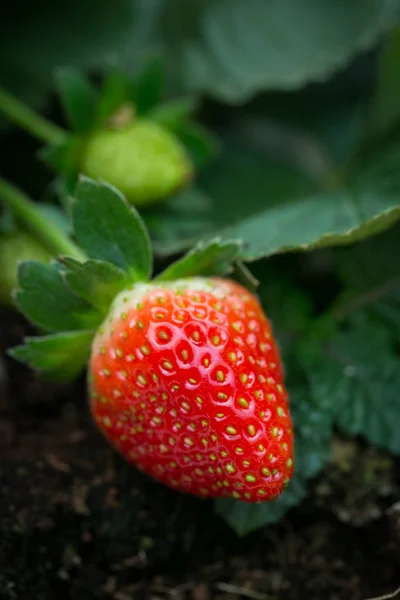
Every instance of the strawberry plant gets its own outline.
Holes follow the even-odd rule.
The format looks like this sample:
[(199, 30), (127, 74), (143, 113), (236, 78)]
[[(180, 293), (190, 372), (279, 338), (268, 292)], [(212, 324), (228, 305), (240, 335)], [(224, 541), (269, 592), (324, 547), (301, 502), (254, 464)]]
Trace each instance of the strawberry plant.
[[(208, 497), (231, 497), (253, 502), (276, 498), (288, 484), (293, 472), (293, 430), (283, 378), (283, 367), (270, 325), (257, 301), (244, 287), (227, 280), (206, 276), (228, 272), (238, 254), (239, 244), (215, 241), (197, 247), (183, 259), (171, 265), (151, 283), (152, 259), (148, 235), (139, 215), (130, 210), (123, 199), (113, 188), (84, 179), (78, 185), (72, 207), (73, 231), (83, 250), (74, 248), (73, 256), (61, 256), (58, 263), (47, 265), (37, 261), (21, 262), (15, 304), (35, 325), (51, 333), (42, 337), (29, 337), (24, 345), (11, 350), (11, 355), (47, 375), (63, 380), (77, 375), (89, 358), (89, 391), (94, 419), (107, 438), (136, 467), (175, 489)], [(49, 223), (54, 232), (53, 239), (57, 245), (57, 228)], [(81, 261), (82, 251), (88, 259)]]
[[(0, 595), (9, 600), (35, 590), (37, 597), (51, 600), (58, 588), (72, 598), (91, 597), (118, 598), (162, 596), (261, 598), (365, 598), (393, 591), (397, 583), (400, 432), (400, 75), (400, 3), (396, 0), (339, 2), (283, 0), (275, 4), (261, 0), (157, 1), (121, 0), (89, 4), (71, 0), (65, 11), (45, 1), (22, 16), (10, 5), (0, 41), (0, 145), (3, 153), (0, 168), (0, 475), (4, 478), (5, 518), (0, 515), (0, 563)], [(181, 594), (182, 579), (193, 581)], [(37, 559), (36, 539), (44, 556)]]

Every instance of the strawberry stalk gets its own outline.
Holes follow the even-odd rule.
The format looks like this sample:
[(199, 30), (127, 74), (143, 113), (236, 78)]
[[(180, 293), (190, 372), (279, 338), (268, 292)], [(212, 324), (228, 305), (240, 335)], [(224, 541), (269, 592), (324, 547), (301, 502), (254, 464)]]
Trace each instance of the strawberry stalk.
[(0, 88), (0, 112), (7, 118), (26, 130), (40, 140), (54, 145), (58, 145), (65, 141), (67, 134), (63, 129), (52, 123), (38, 114), (14, 96), (2, 88)]
[(56, 254), (66, 254), (80, 261), (85, 260), (85, 254), (68, 236), (55, 225), (55, 223), (42, 214), (31, 200), (26, 195), (4, 179), (0, 177), (0, 198), (27, 227), (32, 232)]

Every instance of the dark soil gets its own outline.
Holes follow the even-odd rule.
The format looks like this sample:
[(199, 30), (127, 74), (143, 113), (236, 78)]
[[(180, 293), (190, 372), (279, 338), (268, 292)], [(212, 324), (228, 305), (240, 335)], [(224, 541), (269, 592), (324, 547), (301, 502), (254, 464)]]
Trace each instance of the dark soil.
[(240, 540), (213, 512), (211, 503), (180, 495), (152, 482), (127, 465), (108, 446), (93, 425), (88, 415), (83, 380), (74, 385), (62, 386), (42, 382), (30, 372), (4, 356), (5, 348), (19, 342), (28, 327), (10, 311), (0, 314), (1, 369), (0, 382), (0, 598), (5, 600), (94, 599), (211, 600), (275, 599), (294, 600), (360, 600), (392, 592), (400, 585), (400, 465), (383, 453), (340, 439), (335, 440), (332, 465), (313, 486), (308, 500), (292, 511), (278, 526), (265, 528)]

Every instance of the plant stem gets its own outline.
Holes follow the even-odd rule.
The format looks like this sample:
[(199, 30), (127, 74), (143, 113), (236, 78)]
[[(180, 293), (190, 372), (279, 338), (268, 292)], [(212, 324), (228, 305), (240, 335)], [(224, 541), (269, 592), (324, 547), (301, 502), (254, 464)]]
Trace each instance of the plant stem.
[(0, 111), (8, 118), (29, 132), (37, 138), (47, 143), (57, 145), (63, 142), (68, 134), (66, 131), (46, 119), (42, 117), (26, 105), (2, 88), (0, 86)]
[(42, 214), (28, 197), (15, 187), (0, 177), (0, 197), (12, 210), (29, 228), (34, 233), (53, 251), (57, 254), (64, 254), (81, 261), (87, 258), (83, 251), (61, 230), (55, 224), (55, 223)]

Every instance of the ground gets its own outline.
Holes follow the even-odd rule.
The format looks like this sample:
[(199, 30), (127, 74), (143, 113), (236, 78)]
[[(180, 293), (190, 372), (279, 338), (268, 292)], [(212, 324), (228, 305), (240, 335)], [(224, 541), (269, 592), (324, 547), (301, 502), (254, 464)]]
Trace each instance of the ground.
[(240, 539), (212, 512), (212, 503), (175, 493), (139, 474), (112, 451), (91, 422), (86, 402), (84, 379), (72, 385), (56, 385), (43, 381), (5, 356), (5, 348), (16, 343), (27, 330), (26, 324), (12, 312), (3, 310), (0, 314), (0, 479), (0, 598), (6, 600), (89, 600), (93, 599), (118, 600), (246, 600), (362, 600), (394, 591), (400, 584), (400, 461), (394, 461), (386, 454), (367, 447), (361, 442), (336, 438), (333, 445), (332, 462), (322, 477), (313, 483), (309, 497), (300, 507), (293, 509), (279, 525), (266, 528)]

